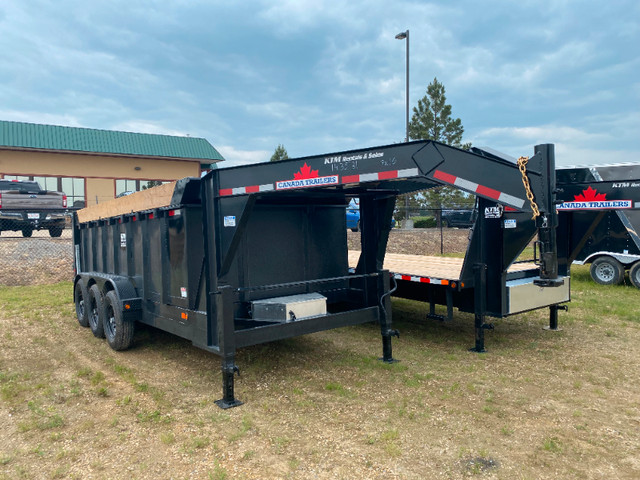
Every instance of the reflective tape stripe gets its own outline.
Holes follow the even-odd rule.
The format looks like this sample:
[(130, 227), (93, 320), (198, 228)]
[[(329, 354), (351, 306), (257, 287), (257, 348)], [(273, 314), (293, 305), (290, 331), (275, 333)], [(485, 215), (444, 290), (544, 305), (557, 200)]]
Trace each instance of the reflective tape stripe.
[(220, 196), (240, 195), (244, 194), (248, 194), (261, 192), (272, 191), (274, 190), (274, 184), (266, 184), (264, 185), (258, 185), (241, 187), (222, 189), (221, 188), (219, 192)]
[(411, 169), (406, 169), (363, 174), (344, 176), (342, 178), (342, 184), (366, 182), (410, 177), (419, 175), (419, 171), (416, 167)]
[(434, 171), (434, 178), (458, 187), (495, 200), (502, 203), (506, 203), (520, 208), (524, 205), (525, 200), (496, 190), (447, 173), (439, 170)]
[(420, 283), (427, 283), (437, 285), (449, 285), (449, 280), (427, 277), (423, 277), (411, 275), (399, 274), (394, 274), (394, 278), (398, 280), (408, 281)]

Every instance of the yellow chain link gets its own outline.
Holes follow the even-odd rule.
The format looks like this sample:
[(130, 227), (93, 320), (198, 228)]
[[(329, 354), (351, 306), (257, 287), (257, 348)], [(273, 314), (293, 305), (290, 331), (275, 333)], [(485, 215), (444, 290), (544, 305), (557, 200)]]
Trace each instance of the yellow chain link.
[(526, 166), (528, 162), (529, 158), (523, 156), (518, 159), (517, 164), (520, 171), (522, 175), (522, 181), (526, 191), (526, 196), (530, 203), (533, 213), (533, 219), (541, 215), (537, 205), (535, 201), (534, 195), (531, 189), (530, 183), (527, 175), (527, 171)]

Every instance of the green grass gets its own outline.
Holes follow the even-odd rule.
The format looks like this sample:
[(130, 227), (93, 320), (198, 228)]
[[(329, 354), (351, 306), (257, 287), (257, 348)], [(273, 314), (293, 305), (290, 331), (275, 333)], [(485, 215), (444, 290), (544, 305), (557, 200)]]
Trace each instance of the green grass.
[[(640, 294), (628, 285), (604, 287), (591, 282), (588, 266), (572, 267), (572, 297), (569, 312), (560, 312), (561, 333), (542, 330), (549, 320), (545, 309), (494, 321), (497, 330), (486, 332), (487, 355), (468, 352), (473, 342), (473, 315), (455, 311), (452, 322), (425, 321), (428, 304), (406, 300), (393, 299), (393, 322), (402, 335), (393, 341), (395, 364), (379, 362), (381, 347), (379, 326), (370, 324), (333, 330), (239, 350), (237, 360), (243, 375), (236, 380), (236, 395), (246, 403), (241, 407), (222, 411), (212, 402), (220, 397), (219, 359), (173, 336), (152, 329), (142, 330), (132, 351), (114, 352), (75, 321), (70, 283), (37, 287), (0, 287), (0, 404), (11, 416), (7, 423), (21, 448), (5, 445), (0, 452), (0, 478), (73, 478), (71, 468), (82, 456), (98, 459), (118, 454), (118, 467), (130, 468), (130, 478), (162, 477), (185, 478), (197, 467), (205, 478), (231, 479), (231, 468), (240, 464), (246, 476), (302, 478), (311, 472), (343, 478), (372, 478), (392, 468), (405, 472), (408, 478), (421, 478), (425, 470), (446, 478), (484, 475), (489, 467), (496, 478), (509, 478), (515, 467), (522, 478), (582, 478), (599, 468), (631, 478), (637, 473), (630, 468), (637, 436), (634, 428), (640, 394), (637, 361), (640, 356)], [(89, 475), (110, 478), (118, 475), (108, 462), (88, 461)], [(150, 471), (164, 459), (173, 459), (162, 473)]]

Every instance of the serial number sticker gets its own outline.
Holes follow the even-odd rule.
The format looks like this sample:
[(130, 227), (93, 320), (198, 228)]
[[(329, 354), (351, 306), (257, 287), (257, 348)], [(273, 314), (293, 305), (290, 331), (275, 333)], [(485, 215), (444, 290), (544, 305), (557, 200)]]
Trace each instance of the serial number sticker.
[(187, 298), (187, 289), (185, 287), (181, 287), (180, 289), (181, 297), (183, 298)]
[(505, 219), (504, 222), (504, 228), (507, 229), (512, 228), (516, 228), (517, 222), (516, 224), (516, 219)]
[(225, 216), (224, 219), (224, 227), (235, 227), (236, 225), (236, 217), (234, 216)]
[(40, 218), (40, 214), (38, 213), (27, 213), (27, 218), (30, 219), (38, 219)]
[(121, 248), (126, 248), (127, 242), (126, 237), (126, 233), (121, 233), (120, 236), (120, 244)]

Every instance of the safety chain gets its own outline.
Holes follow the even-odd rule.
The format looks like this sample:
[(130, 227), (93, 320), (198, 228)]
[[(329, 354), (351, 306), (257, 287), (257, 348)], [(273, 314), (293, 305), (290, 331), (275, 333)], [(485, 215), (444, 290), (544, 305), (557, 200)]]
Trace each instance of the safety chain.
[(539, 209), (535, 201), (534, 197), (527, 174), (526, 166), (529, 159), (523, 156), (518, 159), (517, 164), (520, 171), (522, 175), (522, 181), (526, 191), (526, 196), (530, 203), (533, 213), (532, 220), (541, 215)]

